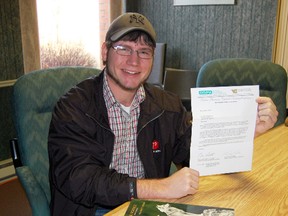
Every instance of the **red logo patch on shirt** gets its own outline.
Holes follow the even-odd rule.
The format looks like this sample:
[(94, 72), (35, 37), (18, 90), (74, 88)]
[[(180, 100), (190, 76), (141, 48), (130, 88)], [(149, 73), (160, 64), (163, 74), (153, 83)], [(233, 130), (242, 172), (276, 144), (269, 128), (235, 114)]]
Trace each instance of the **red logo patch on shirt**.
[(152, 147), (153, 153), (161, 152), (160, 147), (160, 142), (157, 140), (153, 140), (152, 143)]

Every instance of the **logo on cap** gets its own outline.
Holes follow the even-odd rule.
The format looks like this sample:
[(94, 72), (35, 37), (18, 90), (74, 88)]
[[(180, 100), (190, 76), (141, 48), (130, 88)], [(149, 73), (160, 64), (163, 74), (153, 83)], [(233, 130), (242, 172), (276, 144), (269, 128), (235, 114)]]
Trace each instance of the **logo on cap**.
[(134, 23), (140, 23), (144, 25), (144, 17), (140, 15), (136, 16), (138, 15), (132, 14), (134, 15), (130, 15), (130, 23), (136, 22)]

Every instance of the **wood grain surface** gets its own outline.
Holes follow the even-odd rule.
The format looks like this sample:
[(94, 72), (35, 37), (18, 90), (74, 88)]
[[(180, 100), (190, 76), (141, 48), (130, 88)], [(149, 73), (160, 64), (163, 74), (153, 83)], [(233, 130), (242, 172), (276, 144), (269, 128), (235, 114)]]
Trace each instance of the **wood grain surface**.
[[(200, 177), (200, 184), (199, 191), (194, 195), (187, 196), (180, 199), (176, 199), (158, 200), (161, 201), (183, 203), (195, 205), (201, 205), (210, 206), (231, 208), (235, 209), (235, 215), (240, 216), (253, 216), (262, 215), (273, 216), (288, 215), (288, 128), (283, 124), (256, 138), (254, 144), (254, 151), (252, 171), (238, 173), (206, 176)], [(128, 202), (108, 213), (107, 216), (116, 216), (124, 215), (130, 202)]]

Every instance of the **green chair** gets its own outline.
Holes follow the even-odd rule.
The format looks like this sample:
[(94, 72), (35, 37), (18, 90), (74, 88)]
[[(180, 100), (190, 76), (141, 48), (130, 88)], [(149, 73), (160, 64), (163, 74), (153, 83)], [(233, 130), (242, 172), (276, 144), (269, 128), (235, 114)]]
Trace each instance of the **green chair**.
[(273, 100), (276, 105), (279, 112), (278, 120), (275, 125), (276, 126), (285, 123), (286, 113), (286, 101), (287, 79), (287, 74), (284, 68), (277, 64), (273, 63), (269, 61), (254, 59), (234, 58), (226, 59), (218, 59), (210, 61), (204, 64), (200, 69), (197, 79), (196, 86), (199, 87), (227, 86), (250, 85), (254, 85), (258, 84), (260, 88), (260, 95), (269, 97)]
[[(56, 68), (45, 69), (31, 72), (19, 78), (16, 82), (13, 88), (12, 100), (13, 114), (13, 118), (17, 134), (18, 146), (20, 155), (21, 163), (14, 163), (17, 175), (25, 191), (32, 210), (33, 216), (46, 216), (50, 215), (49, 204), (51, 199), (48, 173), (49, 171), (49, 164), (47, 146), (47, 140), (50, 121), (51, 117), (51, 113), (58, 98), (74, 85), (83, 80), (93, 75), (98, 75), (101, 71), (95, 68), (77, 67), (60, 67)], [(12, 143), (15, 148), (10, 151), (16, 153), (17, 147), (13, 139)], [(12, 154), (13, 159), (20, 157)]]

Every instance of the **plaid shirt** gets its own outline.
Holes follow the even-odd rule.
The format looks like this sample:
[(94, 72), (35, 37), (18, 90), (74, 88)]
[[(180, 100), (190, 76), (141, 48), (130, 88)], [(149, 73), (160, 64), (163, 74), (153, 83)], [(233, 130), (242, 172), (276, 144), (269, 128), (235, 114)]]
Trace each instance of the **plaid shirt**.
[(142, 86), (138, 89), (131, 105), (130, 109), (130, 113), (125, 112), (121, 105), (114, 97), (108, 85), (106, 72), (105, 70), (104, 77), (103, 94), (108, 113), (109, 123), (112, 130), (115, 136), (114, 146), (112, 160), (110, 168), (115, 170), (120, 173), (127, 174), (132, 177), (140, 178), (144, 178), (144, 168), (139, 156), (137, 148), (137, 128), (138, 120), (140, 113), (140, 103), (144, 101), (145, 95), (144, 87)]

